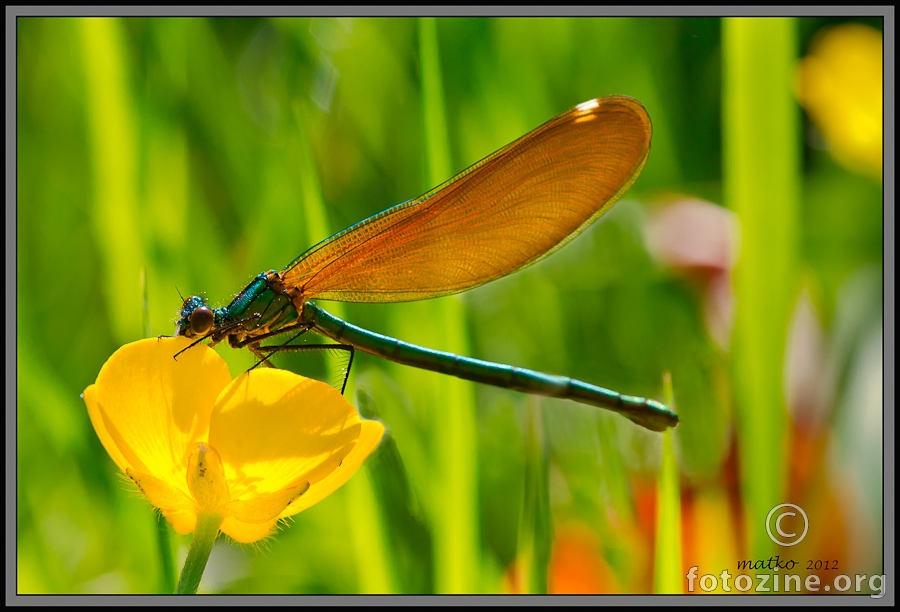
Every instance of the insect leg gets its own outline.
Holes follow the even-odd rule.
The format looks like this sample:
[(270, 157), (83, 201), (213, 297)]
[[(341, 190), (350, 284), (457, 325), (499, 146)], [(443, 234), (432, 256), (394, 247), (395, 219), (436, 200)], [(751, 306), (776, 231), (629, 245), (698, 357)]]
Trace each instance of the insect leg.
[[(284, 349), (291, 347), (286, 346), (311, 329), (309, 325), (301, 325), (279, 330), (265, 334), (233, 344), (234, 348), (240, 348), (247, 346), (259, 360), (250, 370), (254, 369), (264, 362), (268, 362), (271, 356)], [(264, 347), (260, 346), (261, 341), (267, 338), (287, 333), (299, 327), (302, 328), (282, 344), (274, 347)], [(263, 355), (262, 349), (272, 349)], [(270, 362), (269, 367), (273, 367)]]
[(269, 354), (267, 358), (279, 350), (295, 352), (314, 350), (337, 350), (349, 352), (349, 356), (341, 387), (341, 393), (344, 393), (352, 366), (353, 359), (355, 354), (355, 350), (353, 346), (346, 344), (329, 344), (312, 344), (293, 346), (282, 345), (278, 347)]

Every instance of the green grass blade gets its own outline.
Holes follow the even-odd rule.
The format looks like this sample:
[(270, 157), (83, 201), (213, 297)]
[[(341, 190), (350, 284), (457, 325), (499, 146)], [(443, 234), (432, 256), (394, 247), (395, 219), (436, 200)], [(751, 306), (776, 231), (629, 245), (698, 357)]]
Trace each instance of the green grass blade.
[[(352, 540), (361, 591), (365, 593), (397, 593), (396, 581), (393, 572), (394, 567), (379, 507), (377, 491), (371, 479), (369, 470), (360, 470), (346, 486), (345, 496), (351, 529), (349, 534)], [(306, 127), (304, 109), (298, 103), (293, 106), (294, 125), (298, 132), (297, 144), (301, 178), (301, 195), (306, 244), (315, 244), (324, 236), (331, 235), (317, 170)], [(343, 317), (345, 309), (341, 303), (333, 302), (327, 306), (336, 316)], [(325, 355), (328, 371), (333, 372), (339, 368), (335, 355)], [(348, 395), (355, 387), (355, 376), (352, 370), (347, 385)], [(358, 396), (355, 403), (359, 407)]]
[(519, 529), (517, 561), (520, 565), (519, 570), (524, 577), (523, 584), (525, 593), (544, 594), (548, 593), (548, 571), (552, 547), (552, 522), (549, 495), (549, 459), (544, 428), (542, 424), (539, 401), (533, 397), (527, 401), (525, 430), (526, 442), (526, 457), (524, 501)]
[[(480, 591), (477, 479), (477, 422), (472, 384), (449, 377), (420, 372), (405, 372), (403, 380), (413, 386), (407, 390), (418, 406), (427, 410), (429, 435), (434, 445), (432, 457), (433, 477), (429, 485), (428, 501), (434, 520), (435, 590), (440, 593), (471, 593)], [(426, 188), (436, 185), (451, 176), (449, 152), (435, 19), (419, 20), (420, 70), (425, 131), (425, 146), (428, 172)], [(404, 320), (395, 320), (398, 337), (466, 355), (469, 347), (462, 303), (455, 297), (412, 304), (404, 310)], [(430, 321), (429, 330), (423, 330), (422, 321)]]
[[(663, 594), (683, 594), (684, 578), (682, 568), (681, 514), (680, 485), (678, 465), (674, 444), (674, 432), (670, 430), (662, 433), (662, 458), (657, 493), (656, 535), (654, 576), (654, 593)], [(668, 373), (665, 377), (665, 403), (669, 406), (674, 406), (671, 377)]]
[(139, 199), (136, 119), (133, 114), (135, 104), (129, 89), (129, 55), (120, 21), (112, 18), (92, 18), (80, 20), (87, 94), (86, 107), (94, 185), (92, 222), (104, 266), (104, 290), (114, 336), (120, 342), (136, 339), (141, 330), (140, 295), (136, 274), (146, 260), (140, 241)]
[(724, 195), (727, 204), (738, 214), (741, 225), (741, 251), (734, 278), (736, 301), (733, 359), (738, 439), (749, 551), (752, 558), (767, 558), (774, 547), (765, 534), (765, 517), (770, 509), (785, 500), (787, 424), (783, 379), (788, 323), (797, 294), (798, 224), (800, 191), (799, 134), (799, 111), (791, 93), (797, 46), (794, 19), (726, 19), (723, 23), (723, 115)]
[(361, 594), (398, 593), (393, 572), (394, 565), (391, 553), (391, 539), (384, 530), (378, 505), (378, 497), (369, 468), (358, 471), (345, 487), (351, 537), (358, 571), (358, 579)]
[[(390, 534), (390, 557), (392, 561), (396, 591), (403, 593), (433, 593), (432, 566), (430, 562), (432, 555), (431, 537), (416, 494), (410, 485), (409, 476), (392, 431), (388, 431), (378, 448), (366, 462), (366, 470), (376, 497), (379, 501), (386, 532)], [(363, 386), (356, 388), (356, 396), (361, 415), (365, 418), (379, 418), (372, 397)], [(379, 393), (379, 397), (388, 397)], [(370, 376), (368, 383), (373, 383)]]

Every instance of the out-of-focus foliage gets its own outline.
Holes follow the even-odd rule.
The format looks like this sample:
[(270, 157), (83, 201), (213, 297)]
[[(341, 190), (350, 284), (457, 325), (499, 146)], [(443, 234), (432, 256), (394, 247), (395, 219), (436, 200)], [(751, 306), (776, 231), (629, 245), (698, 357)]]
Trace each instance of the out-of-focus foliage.
[[(811, 519), (810, 536), (790, 553), (797, 558), (839, 558), (842, 573), (881, 573), (882, 305), (882, 192), (870, 153), (856, 154), (848, 142), (882, 129), (848, 130), (858, 116), (871, 117), (880, 71), (862, 66), (881, 21), (854, 22), (868, 33), (843, 42), (842, 60), (858, 64), (839, 104), (827, 111), (790, 102), (797, 130), (771, 142), (772, 150), (799, 147), (797, 229), (791, 240), (798, 267), (790, 318), (771, 334), (785, 339), (767, 358), (784, 362), (784, 460), (764, 471), (738, 465), (743, 432), (733, 416), (740, 401), (732, 350), (732, 272), (745, 219), (692, 208), (709, 232), (680, 234), (678, 219), (659, 225), (673, 201), (728, 205), (723, 196), (723, 22), (718, 19), (437, 19), (436, 48), (422, 42), (424, 28), (414, 19), (25, 19), (17, 20), (17, 588), (20, 593), (149, 593), (160, 589), (155, 515), (121, 480), (94, 433), (79, 395), (118, 346), (146, 335), (171, 334), (181, 292), (224, 304), (261, 270), (280, 269), (317, 240), (434, 186), (427, 175), (438, 149), (426, 137), (426, 121), (434, 121), (422, 84), (439, 66), (451, 173), (464, 168), (573, 105), (604, 94), (627, 94), (644, 103), (654, 124), (652, 151), (641, 177), (612, 211), (570, 245), (525, 271), (445, 301), (459, 309), (462, 325), (446, 345), (434, 346), (446, 328), (418, 304), (344, 305), (338, 314), (363, 327), (441, 349), (467, 345), (471, 356), (579, 378), (630, 394), (661, 398), (663, 372), (670, 371), (680, 424), (673, 436), (680, 468), (682, 565), (717, 574), (750, 555), (746, 525), (763, 523), (742, 504), (747, 479), (785, 483), (783, 497), (804, 507)], [(477, 417), (470, 431), (448, 432), (440, 415), (453, 414), (457, 394), (420, 399), (441, 378), (357, 354), (347, 397), (368, 417), (377, 416), (391, 433), (355, 478), (256, 549), (219, 541), (199, 590), (218, 593), (495, 592), (653, 592), (661, 437), (592, 407), (465, 383)], [(843, 20), (793, 20), (798, 48), (787, 50), (795, 65), (784, 87), (806, 104), (811, 65), (833, 56), (821, 47)], [(444, 504), (444, 483), (474, 483), (460, 523), (472, 536), (457, 547)], [(249, 354), (217, 346), (235, 377), (254, 363)], [(690, 256), (665, 257), (662, 243), (694, 245)], [(173, 535), (172, 552), (180, 568), (187, 541)], [(449, 438), (470, 440), (456, 462)], [(146, 270), (147, 306), (143, 305), (141, 270)], [(775, 214), (765, 198), (756, 214)], [(544, 563), (546, 581), (533, 577)]]

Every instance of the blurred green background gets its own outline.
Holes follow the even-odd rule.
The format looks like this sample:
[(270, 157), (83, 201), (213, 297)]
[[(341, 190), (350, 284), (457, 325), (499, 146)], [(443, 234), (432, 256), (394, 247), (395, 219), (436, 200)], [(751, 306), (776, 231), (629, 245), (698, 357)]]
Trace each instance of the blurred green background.
[[(118, 346), (148, 335), (171, 334), (181, 294), (202, 294), (223, 305), (258, 272), (280, 267), (329, 234), (425, 191), (576, 103), (607, 94), (629, 94), (644, 103), (653, 121), (652, 155), (636, 184), (603, 219), (559, 252), (527, 270), (464, 294), (418, 304), (323, 306), (360, 326), (434, 348), (570, 376), (628, 393), (663, 399), (663, 374), (669, 371), (680, 424), (674, 434), (680, 484), (662, 501), (656, 494), (663, 438), (588, 406), (465, 383), (358, 355), (347, 396), (365, 415), (381, 418), (392, 434), (352, 481), (257, 548), (217, 542), (201, 593), (522, 592), (646, 593), (665, 590), (654, 577), (664, 558), (675, 558), (674, 585), (692, 565), (712, 575), (750, 558), (836, 559), (842, 573), (882, 573), (882, 312), (881, 56), (865, 52), (881, 36), (882, 20), (594, 19), (115, 19), (21, 18), (17, 20), (17, 588), (19, 593), (163, 593), (172, 579), (160, 560), (169, 554), (179, 569), (189, 540), (173, 535), (160, 555), (153, 509), (119, 476), (91, 428), (80, 394)], [(810, 517), (810, 536), (795, 548), (778, 548), (765, 537), (765, 512), (783, 501), (801, 505)], [(248, 355), (220, 346), (235, 376), (253, 364)], [(822, 40), (833, 32), (851, 32), (828, 48)], [(681, 513), (656, 515), (667, 503)], [(849, 94), (840, 100), (820, 83)]]

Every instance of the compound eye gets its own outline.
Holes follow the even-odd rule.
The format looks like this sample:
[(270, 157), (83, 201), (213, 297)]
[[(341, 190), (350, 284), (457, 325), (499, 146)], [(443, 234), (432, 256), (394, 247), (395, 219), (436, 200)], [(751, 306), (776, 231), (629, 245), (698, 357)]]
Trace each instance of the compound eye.
[(196, 309), (190, 314), (189, 319), (190, 329), (191, 335), (205, 335), (213, 326), (215, 319), (213, 311), (209, 308), (204, 306)]

